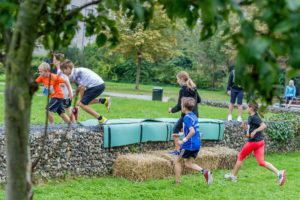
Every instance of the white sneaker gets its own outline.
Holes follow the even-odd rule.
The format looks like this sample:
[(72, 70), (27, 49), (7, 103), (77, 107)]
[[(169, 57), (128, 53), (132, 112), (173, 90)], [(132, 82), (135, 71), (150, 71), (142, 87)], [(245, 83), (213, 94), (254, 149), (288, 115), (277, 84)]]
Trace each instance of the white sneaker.
[(237, 120), (238, 122), (242, 122), (242, 120), (241, 116), (238, 116)]
[(285, 181), (286, 171), (284, 170), (280, 171), (279, 171), (277, 175), (278, 177), (279, 185), (282, 186), (283, 185)]
[(228, 121), (232, 121), (232, 115), (228, 115)]
[(234, 182), (237, 182), (237, 177), (232, 175), (233, 174), (225, 174), (224, 178), (230, 180)]

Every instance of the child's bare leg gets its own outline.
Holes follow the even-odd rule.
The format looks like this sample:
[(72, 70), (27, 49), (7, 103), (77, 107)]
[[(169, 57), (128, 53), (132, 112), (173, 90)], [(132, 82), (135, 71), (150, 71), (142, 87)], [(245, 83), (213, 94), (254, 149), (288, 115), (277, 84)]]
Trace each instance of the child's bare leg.
[(234, 169), (233, 175), (236, 176), (237, 176), (237, 175), (239, 171), (242, 166), (242, 162), (241, 161), (237, 161)]
[(181, 173), (182, 169), (181, 165), (180, 158), (179, 156), (176, 156), (174, 163), (175, 164), (174, 169), (176, 177), (176, 181), (180, 182), (181, 180)]
[(61, 113), (60, 116), (64, 121), (66, 123), (70, 123), (71, 122), (69, 118), (65, 113)]
[(93, 116), (98, 119), (100, 116), (97, 112), (92, 109), (89, 105), (85, 105), (80, 102), (79, 106), (84, 110)]
[(277, 175), (278, 174), (278, 170), (270, 163), (269, 162), (265, 162), (265, 166), (264, 167), (275, 173)]
[(54, 118), (51, 112), (47, 110), (46, 111), (45, 109), (46, 115), (48, 111), (48, 119), (50, 123), (54, 123)]
[(69, 107), (64, 110), (66, 110), (69, 117), (72, 123), (75, 123), (76, 122), (75, 117), (71, 110), (71, 107)]
[(198, 171), (201, 172), (202, 168), (196, 164), (192, 162), (192, 159), (185, 159), (185, 166), (187, 167)]
[(174, 140), (175, 149), (178, 153), (180, 150), (180, 145), (178, 144), (179, 138), (180, 137), (179, 134), (172, 134), (172, 137)]
[(94, 99), (88, 104), (91, 105), (89, 104), (94, 104), (99, 103), (99, 99)]

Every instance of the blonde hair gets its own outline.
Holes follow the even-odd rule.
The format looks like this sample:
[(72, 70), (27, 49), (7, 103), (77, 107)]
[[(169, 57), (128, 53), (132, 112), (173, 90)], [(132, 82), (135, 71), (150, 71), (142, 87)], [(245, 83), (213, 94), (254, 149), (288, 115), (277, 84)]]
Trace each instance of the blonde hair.
[(195, 100), (193, 98), (189, 97), (183, 97), (182, 100), (182, 106), (183, 106), (189, 110), (190, 111), (192, 111), (195, 105)]
[(184, 71), (180, 71), (180, 73), (179, 71), (176, 77), (185, 81), (187, 85), (187, 86), (189, 89), (193, 89), (193, 91), (196, 87), (195, 83), (193, 82), (191, 78), (190, 78), (188, 73)]
[(44, 62), (40, 64), (38, 68), (39, 70), (43, 71), (50, 72), (51, 68), (49, 64), (45, 62)]
[(292, 79), (288, 82), (291, 83), (294, 85), (294, 81)]
[(62, 69), (60, 70), (64, 70), (68, 68), (74, 69), (72, 68), (74, 67), (72, 62), (73, 61), (71, 61), (67, 59), (63, 61), (60, 67)]

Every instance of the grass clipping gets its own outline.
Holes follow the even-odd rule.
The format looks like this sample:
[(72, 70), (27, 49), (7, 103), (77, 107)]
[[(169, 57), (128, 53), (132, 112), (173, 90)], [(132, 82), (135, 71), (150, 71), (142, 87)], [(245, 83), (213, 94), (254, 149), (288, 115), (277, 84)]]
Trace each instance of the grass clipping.
[(142, 182), (151, 179), (156, 179), (160, 178), (169, 177), (172, 175), (172, 163), (167, 160), (163, 158), (154, 155), (148, 154), (128, 154), (126, 155), (122, 155), (117, 158), (114, 163), (113, 168), (113, 175), (119, 177), (125, 178), (134, 181)]

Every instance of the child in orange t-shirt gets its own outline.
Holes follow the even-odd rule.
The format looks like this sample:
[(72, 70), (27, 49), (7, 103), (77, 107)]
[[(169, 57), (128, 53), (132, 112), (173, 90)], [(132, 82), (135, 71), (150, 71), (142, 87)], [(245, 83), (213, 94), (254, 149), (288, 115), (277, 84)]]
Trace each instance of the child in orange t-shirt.
[(64, 95), (60, 86), (60, 83), (65, 83), (67, 87), (69, 94), (69, 98), (72, 99), (72, 94), (69, 83), (59, 76), (50, 72), (50, 66), (47, 62), (43, 62), (38, 68), (40, 76), (36, 79), (36, 82), (39, 83), (43, 82), (48, 89), (49, 85), (49, 76), (50, 78), (50, 88), (48, 92), (50, 93), (50, 98), (51, 98), (50, 102), (47, 106), (45, 111), (48, 112), (49, 120), (50, 123), (53, 123), (54, 121), (53, 115), (49, 114), (50, 112), (57, 113), (66, 123), (70, 123), (71, 122), (69, 118), (65, 113), (65, 111), (63, 105), (63, 101)]

